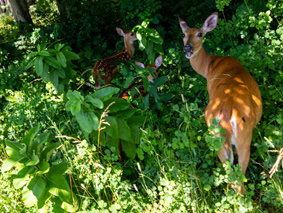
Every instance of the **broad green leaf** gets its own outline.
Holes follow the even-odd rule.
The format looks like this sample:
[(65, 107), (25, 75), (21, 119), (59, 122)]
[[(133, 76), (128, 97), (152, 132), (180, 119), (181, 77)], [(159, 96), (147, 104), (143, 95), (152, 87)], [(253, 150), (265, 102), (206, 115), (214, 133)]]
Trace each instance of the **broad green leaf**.
[(36, 58), (34, 58), (30, 61), (29, 62), (25, 69), (26, 69), (26, 70), (30, 68), (34, 65)]
[(26, 145), (18, 142), (9, 141), (5, 141), (6, 147), (7, 145), (6, 151), (9, 156), (10, 156), (14, 153), (12, 152), (19, 152), (26, 147)]
[(66, 45), (59, 43), (58, 43), (54, 45), (54, 48), (58, 51), (59, 51)]
[(113, 97), (109, 99), (104, 102), (104, 106), (107, 107), (112, 103), (113, 103), (109, 108), (110, 113), (117, 112), (120, 110), (124, 110), (130, 107), (130, 103), (129, 103), (123, 99), (115, 97)]
[(112, 113), (111, 115), (116, 117), (120, 119), (127, 119), (131, 117), (131, 115), (132, 117), (134, 113), (138, 111), (136, 108), (128, 107), (130, 108), (124, 109), (126, 110), (121, 110), (115, 113)]
[(56, 73), (60, 78), (65, 78), (66, 77), (65, 72), (63, 69), (58, 69), (57, 68)]
[(126, 88), (128, 88), (131, 84), (133, 82), (134, 78), (133, 76), (129, 76), (131, 77), (127, 77), (126, 81), (123, 87)]
[(74, 91), (69, 90), (67, 93), (67, 98), (73, 101), (77, 101), (82, 99), (81, 95), (78, 91), (74, 90)]
[(39, 56), (37, 57), (36, 58), (34, 63), (36, 72), (40, 77), (43, 71), (43, 56)]
[(59, 197), (62, 201), (70, 202), (71, 200), (71, 194), (68, 182), (66, 180), (62, 175), (58, 174), (52, 174), (48, 173), (46, 174), (47, 180), (47, 186), (48, 192), (54, 195)]
[(149, 108), (149, 94), (147, 94), (143, 99), (144, 105), (145, 103), (146, 108)]
[(111, 116), (108, 116), (104, 118), (106, 122), (108, 122), (109, 125), (105, 124), (104, 126), (106, 127), (104, 131), (105, 131), (107, 135), (111, 136), (113, 138), (117, 139), (119, 135), (118, 133), (119, 131), (117, 122), (115, 118)]
[(35, 152), (39, 154), (41, 150), (41, 149), (46, 141), (47, 141), (50, 134), (46, 132), (41, 134), (35, 138), (31, 145), (31, 150), (35, 150)]
[[(46, 202), (50, 197), (51, 196), (46, 187), (45, 187), (41, 195), (38, 200), (37, 205), (38, 210), (39, 208), (39, 212), (46, 212), (44, 208), (46, 208), (47, 210)], [(54, 209), (53, 210), (55, 213)], [(57, 211), (55, 212), (57, 213)]]
[(49, 65), (46, 63), (44, 63), (43, 66), (43, 71), (41, 75), (41, 77), (44, 81), (49, 82), (50, 81), (49, 72)]
[(25, 136), (22, 141), (22, 143), (26, 144), (27, 147), (31, 146), (32, 142), (34, 138), (37, 134), (38, 132), (40, 127), (38, 126), (36, 126), (31, 129), (29, 131)]
[(104, 105), (103, 102), (99, 99), (98, 98), (94, 98), (90, 95), (87, 95), (85, 99), (86, 101), (90, 102), (93, 106), (98, 108), (101, 109), (105, 106)]
[(118, 145), (119, 140), (117, 137), (116, 139), (108, 135), (107, 134), (105, 138), (106, 146), (110, 148), (113, 147), (115, 147), (115, 153), (118, 154), (119, 154), (119, 150)]
[(96, 115), (92, 112), (87, 112), (81, 111), (81, 112), (75, 114), (77, 120), (80, 125), (80, 126), (85, 132), (90, 133), (94, 130), (97, 130), (99, 125), (99, 120)]
[(22, 187), (27, 184), (28, 180), (29, 181), (31, 177), (32, 176), (34, 175), (36, 171), (35, 167), (31, 166), (26, 166), (22, 169), (21, 169), (13, 179), (13, 183), (15, 188), (18, 189)]
[(76, 211), (78, 208), (78, 206), (75, 206), (65, 202), (63, 202), (61, 206), (61, 208), (65, 210), (67, 212), (76, 212)]
[(33, 192), (33, 194), (37, 199), (38, 200), (44, 191), (46, 185), (46, 181), (43, 176), (34, 176), (29, 183), (27, 187), (27, 188)]
[(143, 125), (145, 121), (145, 117), (140, 115), (141, 116), (135, 116), (131, 117), (125, 121), (127, 122), (129, 126), (134, 125), (138, 127), (142, 126)]
[(33, 153), (30, 159), (29, 160), (25, 165), (26, 166), (34, 166), (38, 164), (39, 162), (39, 157), (35, 154), (35, 150), (33, 150)]
[(131, 129), (130, 128), (125, 120), (117, 119), (116, 118), (119, 130), (118, 132), (119, 134), (119, 138), (121, 138), (121, 139), (126, 141), (133, 142), (132, 139), (131, 133)]
[(24, 155), (19, 154), (21, 153), (13, 153), (10, 157), (4, 160), (2, 166), (2, 172), (8, 171), (9, 170), (17, 163), (26, 158), (28, 158)]
[(26, 207), (28, 207), (28, 208), (33, 206), (36, 205), (37, 201), (37, 199), (35, 195), (34, 195), (32, 191), (25, 187), (22, 193), (23, 200)]
[(50, 157), (53, 152), (59, 145), (59, 143), (51, 143), (53, 144), (48, 143), (41, 153), (40, 158), (41, 162), (43, 160), (48, 161)]
[(47, 57), (46, 58), (45, 56), (44, 61), (50, 65), (51, 66), (57, 69), (61, 68), (60, 64), (54, 57), (50, 56)]
[(112, 97), (114, 94), (118, 93), (120, 89), (119, 88), (111, 87), (105, 87), (107, 88), (103, 88), (97, 91), (93, 94), (92, 95), (93, 98), (97, 98), (101, 100), (103, 102), (108, 99)]
[(154, 97), (156, 100), (160, 100), (160, 97), (159, 96), (156, 88), (152, 86), (150, 86), (148, 91), (150, 96)]
[(168, 80), (168, 76), (163, 76), (158, 78), (157, 78), (154, 82), (152, 86), (154, 87), (158, 87), (162, 85)]
[(66, 58), (64, 54), (62, 52), (58, 52), (56, 55), (57, 60), (61, 65), (62, 67), (66, 67), (67, 66), (66, 62)]
[(67, 172), (68, 167), (68, 163), (67, 162), (64, 162), (60, 163), (52, 165), (52, 167), (50, 169), (50, 174), (65, 174), (66, 170)]
[(50, 53), (48, 51), (44, 50), (43, 49), (40, 53), (39, 51), (39, 55), (46, 56), (50, 56)]
[(140, 143), (141, 131), (136, 125), (130, 125), (131, 133), (132, 137), (132, 141), (136, 142), (135, 143), (135, 144), (139, 144)]
[(163, 42), (163, 40), (161, 36), (157, 34), (158, 35), (149, 36), (148, 39), (153, 42), (157, 44), (162, 44)]
[(51, 74), (49, 75), (51, 83), (55, 86), (53, 87), (57, 87), (58, 85), (58, 79), (59, 81), (58, 76), (55, 71), (49, 73)]
[(121, 139), (122, 147), (126, 155), (131, 158), (135, 158), (136, 154), (136, 144), (126, 141), (122, 140)]
[(40, 174), (44, 174), (48, 172), (49, 172), (50, 168), (49, 163), (43, 159), (43, 161), (42, 159), (38, 165), (38, 168), (40, 170), (36, 173)]
[(78, 60), (80, 57), (76, 54), (74, 52), (66, 51), (62, 51), (62, 52), (65, 56), (67, 59), (72, 60)]
[(143, 86), (145, 91), (148, 91), (148, 87), (149, 83), (147, 77), (145, 76), (143, 76)]

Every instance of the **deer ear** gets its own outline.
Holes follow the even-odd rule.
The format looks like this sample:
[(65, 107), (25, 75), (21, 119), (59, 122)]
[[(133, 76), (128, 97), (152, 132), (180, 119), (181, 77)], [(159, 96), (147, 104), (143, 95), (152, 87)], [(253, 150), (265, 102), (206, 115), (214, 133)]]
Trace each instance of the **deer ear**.
[(116, 30), (119, 35), (125, 37), (124, 31), (120, 28), (116, 27)]
[(142, 68), (145, 68), (145, 65), (143, 63), (139, 62), (136, 61), (135, 64)]
[(157, 68), (161, 66), (163, 61), (162, 55), (161, 55), (157, 57), (155, 61), (155, 65)]
[(189, 28), (186, 22), (183, 20), (178, 16), (180, 26), (183, 32), (186, 32)]
[(206, 19), (201, 29), (206, 33), (213, 30), (216, 27), (218, 19), (218, 12), (215, 12)]

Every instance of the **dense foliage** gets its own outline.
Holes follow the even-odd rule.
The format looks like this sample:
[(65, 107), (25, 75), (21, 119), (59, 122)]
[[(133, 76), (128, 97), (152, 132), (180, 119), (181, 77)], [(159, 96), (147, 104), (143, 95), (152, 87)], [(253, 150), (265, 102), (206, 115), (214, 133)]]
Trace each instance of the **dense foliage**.
[[(0, 212), (140, 212), (283, 212), (283, 169), (279, 169), (270, 179), (268, 172), (276, 161), (278, 154), (268, 150), (280, 150), (283, 146), (283, 6), (281, 0), (207, 0), (201, 1), (117, 0), (70, 0), (66, 1), (39, 0), (29, 8), (34, 24), (30, 26), (15, 23), (10, 13), (0, 14), (0, 163), (1, 167)], [(204, 46), (207, 51), (216, 55), (230, 55), (238, 59), (258, 83), (262, 94), (263, 116), (253, 133), (250, 161), (245, 178), (241, 173), (238, 165), (221, 164), (216, 153), (223, 140), (214, 136), (211, 131), (221, 131), (215, 122), (208, 130), (204, 120), (204, 111), (208, 98), (205, 79), (194, 72), (184, 55), (178, 16), (182, 17), (191, 27), (200, 27), (206, 18), (215, 11), (220, 12), (217, 28), (206, 35)], [(111, 55), (123, 48), (123, 42), (116, 32), (115, 27), (129, 30), (133, 29), (137, 32), (136, 53), (130, 63), (119, 62), (120, 72), (116, 74), (111, 87), (96, 90), (91, 70), (97, 60)], [(148, 95), (134, 100), (134, 89), (127, 101), (117, 98), (119, 92), (132, 83), (142, 81)], [(148, 82), (146, 77), (153, 70), (137, 68), (133, 62), (137, 60), (149, 66), (159, 54), (163, 54), (163, 64), (158, 70), (158, 79), (153, 83)], [(239, 195), (228, 186), (236, 181), (245, 181), (245, 198)]]

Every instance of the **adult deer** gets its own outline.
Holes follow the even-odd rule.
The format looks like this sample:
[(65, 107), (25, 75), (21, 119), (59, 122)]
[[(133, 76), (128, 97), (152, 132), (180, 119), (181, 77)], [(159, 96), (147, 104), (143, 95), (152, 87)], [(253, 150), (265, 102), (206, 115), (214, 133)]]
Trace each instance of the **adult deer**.
[(96, 83), (96, 87), (101, 87), (101, 82), (103, 79), (105, 83), (104, 85), (106, 86), (110, 84), (114, 76), (118, 69), (118, 68), (114, 63), (113, 65), (113, 61), (120, 59), (129, 62), (132, 58), (135, 52), (134, 43), (135, 40), (137, 40), (135, 32), (128, 31), (124, 31), (120, 28), (116, 28), (116, 32), (117, 31), (119, 35), (124, 37), (124, 46), (123, 50), (109, 57), (100, 60), (96, 62), (95, 66), (94, 66), (92, 71), (92, 75), (95, 75)]
[[(124, 90), (119, 94), (118, 98), (122, 98), (126, 100), (129, 96), (128, 92), (132, 90), (133, 87), (140, 86), (139, 89), (138, 93), (143, 97), (144, 97), (148, 94), (147, 93), (144, 89), (143, 85), (143, 81), (139, 81), (141, 82), (133, 83), (130, 86)], [(163, 61), (162, 55), (159, 55), (155, 60), (155, 61), (154, 65), (152, 65), (146, 66), (147, 67), (156, 69), (153, 72), (153, 73), (157, 79), (158, 75), (158, 74), (156, 70), (160, 67)], [(153, 76), (149, 75), (147, 77), (148, 81), (153, 83), (155, 79)], [(142, 68), (146, 68), (144, 64), (140, 62), (135, 62), (135, 64)], [(134, 96), (135, 99), (138, 96)]]
[[(262, 114), (261, 94), (258, 85), (251, 75), (246, 71), (239, 61), (232, 57), (217, 56), (211, 55), (204, 50), (202, 43), (203, 38), (207, 32), (211, 31), (216, 27), (218, 19), (218, 13), (216, 12), (209, 16), (205, 21), (203, 25), (200, 29), (194, 28), (189, 28), (186, 22), (179, 18), (179, 22), (183, 33), (184, 51), (191, 64), (192, 68), (198, 73), (207, 79), (207, 88), (209, 95), (209, 102), (205, 111), (205, 119), (208, 126), (210, 126), (213, 118), (217, 118), (220, 124), (227, 132), (223, 135), (226, 140), (218, 154), (219, 158), (223, 164), (229, 158), (233, 164), (233, 156), (232, 145), (235, 145), (238, 156), (238, 162), (244, 175), (248, 166), (250, 155), (250, 148), (253, 129), (260, 119)], [(242, 186), (238, 186), (238, 193), (244, 194), (243, 182)]]

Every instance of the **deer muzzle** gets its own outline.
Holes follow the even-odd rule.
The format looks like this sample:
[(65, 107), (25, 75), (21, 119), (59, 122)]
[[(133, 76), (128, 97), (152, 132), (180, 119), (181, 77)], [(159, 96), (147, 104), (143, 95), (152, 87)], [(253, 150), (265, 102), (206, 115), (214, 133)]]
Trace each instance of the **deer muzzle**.
[(193, 47), (190, 45), (185, 45), (183, 49), (186, 54), (186, 58), (191, 58), (191, 57), (193, 53)]

